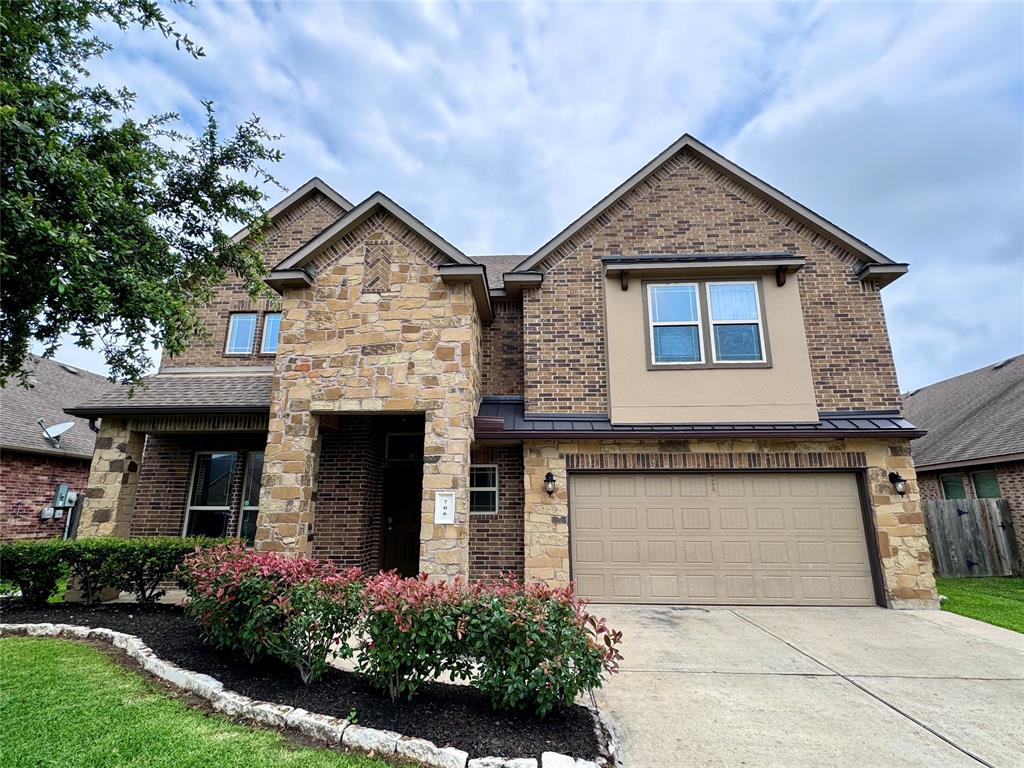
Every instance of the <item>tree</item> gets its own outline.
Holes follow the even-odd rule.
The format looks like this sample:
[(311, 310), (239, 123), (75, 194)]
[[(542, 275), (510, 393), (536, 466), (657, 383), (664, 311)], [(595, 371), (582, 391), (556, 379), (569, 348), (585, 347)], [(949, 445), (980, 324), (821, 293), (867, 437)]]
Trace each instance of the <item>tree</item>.
[[(266, 167), (282, 157), (256, 115), (223, 136), (211, 103), (205, 102), (206, 122), (198, 136), (186, 132), (173, 112), (140, 120), (131, 116), (135, 95), (124, 88), (113, 89), (89, 81), (88, 62), (112, 48), (92, 32), (92, 24), (103, 19), (124, 30), (134, 27), (156, 30), (189, 56), (203, 57), (203, 50), (174, 28), (153, 0), (8, 0), (0, 12), (0, 180), (0, 385), (15, 374), (25, 381), (24, 363), (32, 340), (38, 340), (51, 355), (63, 334), (73, 334), (79, 347), (101, 346), (112, 376), (134, 385), (147, 370), (146, 345), (159, 344), (173, 356), (203, 331), (195, 312), (231, 272), (239, 277), (254, 298), (265, 293), (266, 268), (258, 249), (268, 222), (262, 209), (264, 197), (256, 183), (275, 182)], [(248, 229), (249, 236), (237, 243), (222, 231), (226, 221)]]

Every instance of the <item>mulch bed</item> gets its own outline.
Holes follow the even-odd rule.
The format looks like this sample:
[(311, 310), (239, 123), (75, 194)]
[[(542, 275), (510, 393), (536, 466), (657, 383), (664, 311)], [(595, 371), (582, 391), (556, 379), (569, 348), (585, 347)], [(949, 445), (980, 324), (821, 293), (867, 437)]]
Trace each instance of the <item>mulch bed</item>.
[(592, 760), (601, 754), (592, 716), (586, 708), (577, 706), (554, 712), (541, 719), (522, 713), (494, 711), (488, 698), (467, 686), (431, 683), (419, 690), (413, 699), (395, 704), (370, 687), (362, 675), (331, 669), (320, 682), (305, 686), (295, 671), (269, 659), (251, 666), (245, 659), (210, 648), (203, 643), (198, 631), (177, 606), (163, 605), (110, 604), (94, 606), (55, 604), (35, 609), (13, 602), (0, 606), (0, 621), (7, 623), (59, 623), (112, 629), (140, 637), (159, 657), (184, 668), (216, 677), (229, 689), (255, 699), (297, 707), (345, 719), (354, 708), (359, 725), (396, 731), (402, 734), (427, 739), (441, 746), (454, 746), (474, 756), (540, 757), (543, 751), (552, 751)]

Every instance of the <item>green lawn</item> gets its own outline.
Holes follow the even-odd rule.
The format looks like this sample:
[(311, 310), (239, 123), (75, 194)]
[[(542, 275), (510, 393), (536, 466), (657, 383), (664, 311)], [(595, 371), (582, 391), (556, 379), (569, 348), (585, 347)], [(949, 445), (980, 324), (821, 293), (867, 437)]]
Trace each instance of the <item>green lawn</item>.
[(997, 577), (985, 578), (941, 578), (937, 580), (939, 593), (948, 598), (942, 605), (943, 609), (998, 626), (1024, 633), (1024, 578)]
[(310, 748), (290, 748), (277, 732), (240, 726), (220, 717), (205, 715), (158, 691), (139, 675), (117, 666), (95, 648), (68, 641), (42, 638), (12, 637), (0, 639), (0, 764), (14, 768), (84, 767), (124, 768), (253, 767), (286, 766), (297, 768), (388, 768), (381, 760)]

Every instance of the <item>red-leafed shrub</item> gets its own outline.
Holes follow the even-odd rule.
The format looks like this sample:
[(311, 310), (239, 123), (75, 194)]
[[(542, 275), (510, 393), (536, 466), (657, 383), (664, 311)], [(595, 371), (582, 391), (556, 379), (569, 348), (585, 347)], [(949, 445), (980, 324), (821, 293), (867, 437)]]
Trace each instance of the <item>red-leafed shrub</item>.
[(351, 623), (358, 611), (358, 598), (348, 593), (358, 590), (360, 573), (357, 568), (340, 574), (331, 563), (247, 549), (235, 544), (200, 550), (186, 560), (180, 573), (180, 579), (190, 598), (186, 611), (199, 625), (206, 640), (216, 647), (241, 651), (251, 662), (267, 652), (297, 666), (307, 681), (323, 671), (324, 666), (308, 657), (320, 648), (328, 648), (339, 639), (345, 640), (351, 632)]
[(363, 612), (360, 628), (364, 635), (357, 654), (358, 667), (374, 686), (387, 692), (393, 702), (403, 695), (410, 697), (421, 684), (444, 672), (458, 679), (468, 677), (472, 662), (464, 639), (464, 628), (471, 606), (468, 593), (461, 581), (429, 581), (424, 573), (415, 578), (404, 578), (393, 572), (386, 572), (367, 579), (362, 592)]

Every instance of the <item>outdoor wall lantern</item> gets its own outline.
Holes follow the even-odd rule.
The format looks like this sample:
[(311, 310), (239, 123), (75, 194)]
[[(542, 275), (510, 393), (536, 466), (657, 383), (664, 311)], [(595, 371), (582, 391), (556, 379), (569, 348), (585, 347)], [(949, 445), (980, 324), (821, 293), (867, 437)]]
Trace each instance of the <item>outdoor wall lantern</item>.
[(900, 497), (904, 496), (906, 492), (906, 481), (898, 472), (890, 472), (887, 477)]
[(552, 472), (549, 471), (545, 476), (544, 481), (544, 487), (546, 492), (549, 496), (553, 495), (555, 488), (555, 478)]

